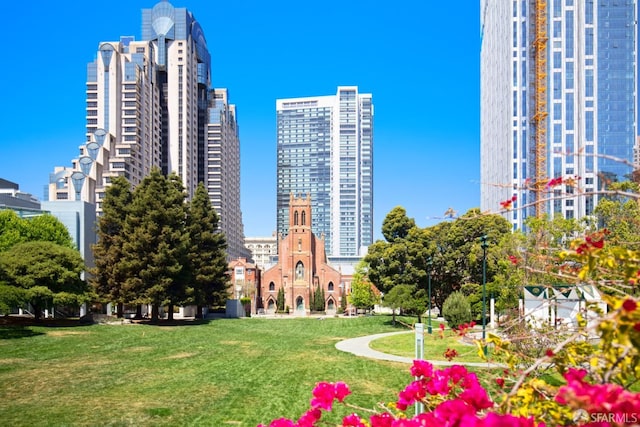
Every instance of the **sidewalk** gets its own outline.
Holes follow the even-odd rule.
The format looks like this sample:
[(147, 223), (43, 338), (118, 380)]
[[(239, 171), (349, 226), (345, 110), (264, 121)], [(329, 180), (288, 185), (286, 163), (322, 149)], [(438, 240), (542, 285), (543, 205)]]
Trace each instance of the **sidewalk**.
[[(414, 333), (414, 331), (402, 331), (400, 332), (394, 332), (377, 334), (344, 340), (336, 343), (335, 347), (340, 351), (351, 353), (357, 356), (375, 359), (409, 364), (413, 362), (414, 358), (393, 355), (377, 351), (370, 348), (370, 342), (376, 339), (399, 334)], [(501, 365), (487, 362), (468, 362), (466, 363), (435, 360), (428, 361), (435, 366), (443, 366), (460, 365), (478, 367), (501, 367)]]

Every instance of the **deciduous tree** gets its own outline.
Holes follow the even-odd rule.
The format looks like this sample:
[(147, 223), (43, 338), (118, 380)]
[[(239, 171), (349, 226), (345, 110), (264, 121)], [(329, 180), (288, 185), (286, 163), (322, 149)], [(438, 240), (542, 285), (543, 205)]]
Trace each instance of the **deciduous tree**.
[(40, 319), (44, 307), (49, 304), (61, 303), (68, 305), (79, 305), (89, 300), (91, 296), (86, 282), (80, 277), (85, 267), (83, 259), (78, 251), (52, 242), (35, 241), (16, 244), (6, 251), (0, 253), (0, 274), (7, 285), (14, 287), (12, 297), (25, 300), (33, 306), (35, 319)]

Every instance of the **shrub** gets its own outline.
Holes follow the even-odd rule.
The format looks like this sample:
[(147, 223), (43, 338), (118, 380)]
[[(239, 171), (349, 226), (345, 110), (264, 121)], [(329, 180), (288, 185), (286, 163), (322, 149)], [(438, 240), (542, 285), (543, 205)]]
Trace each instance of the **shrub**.
[(470, 304), (467, 298), (461, 292), (455, 291), (448, 296), (443, 305), (443, 316), (448, 323), (448, 326), (452, 328), (457, 328), (462, 324), (470, 322), (472, 318)]

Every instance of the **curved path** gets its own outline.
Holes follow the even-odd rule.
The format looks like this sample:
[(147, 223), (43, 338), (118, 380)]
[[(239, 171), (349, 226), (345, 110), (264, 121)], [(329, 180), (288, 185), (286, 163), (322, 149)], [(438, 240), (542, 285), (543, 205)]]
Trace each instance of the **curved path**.
[[(335, 346), (340, 351), (351, 353), (357, 356), (402, 363), (412, 363), (415, 358), (393, 355), (377, 351), (370, 348), (370, 342), (376, 339), (399, 334), (413, 333), (413, 331), (402, 331), (398, 332), (383, 333), (349, 339), (338, 342)], [(465, 362), (467, 363), (432, 360), (428, 361), (435, 366), (443, 366), (460, 365), (482, 367), (500, 367), (501, 365), (485, 362)]]

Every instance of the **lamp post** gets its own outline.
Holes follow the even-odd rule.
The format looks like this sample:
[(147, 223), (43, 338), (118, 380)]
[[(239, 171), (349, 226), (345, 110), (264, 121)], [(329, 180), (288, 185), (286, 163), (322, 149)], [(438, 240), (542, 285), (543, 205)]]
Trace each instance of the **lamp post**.
[[(488, 247), (487, 237), (488, 236), (484, 235), (480, 237), (481, 247), (483, 251), (483, 266), (482, 289), (482, 339), (484, 343), (486, 336), (486, 251)], [(484, 344), (483, 349), (485, 355), (486, 357), (487, 351), (486, 344), (485, 346)]]
[(432, 306), (431, 287), (431, 277), (432, 261), (432, 257), (428, 257), (427, 259), (428, 279), (428, 326), (427, 331), (428, 329), (428, 334), (432, 334), (432, 327), (431, 310)]

